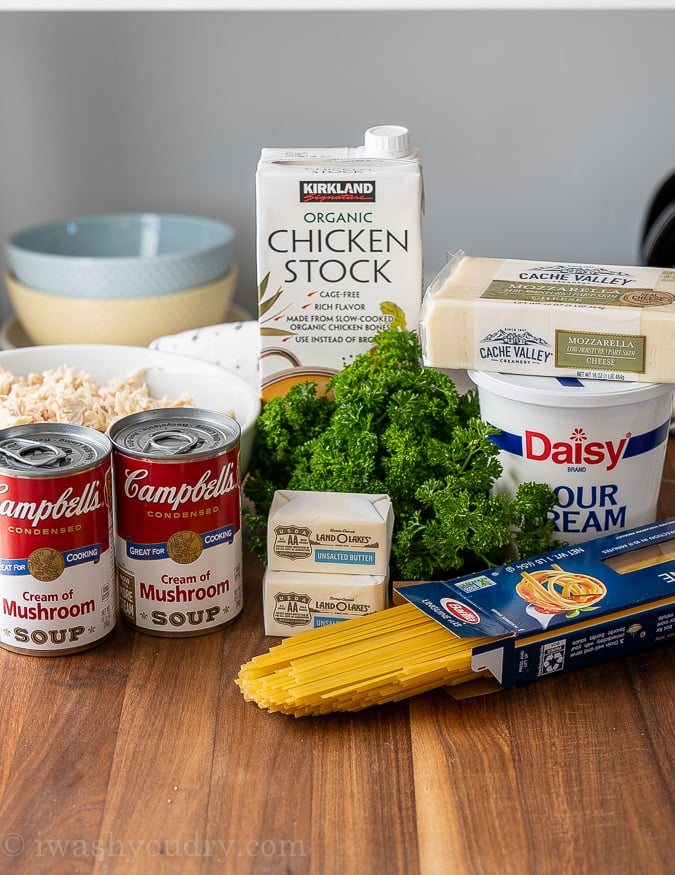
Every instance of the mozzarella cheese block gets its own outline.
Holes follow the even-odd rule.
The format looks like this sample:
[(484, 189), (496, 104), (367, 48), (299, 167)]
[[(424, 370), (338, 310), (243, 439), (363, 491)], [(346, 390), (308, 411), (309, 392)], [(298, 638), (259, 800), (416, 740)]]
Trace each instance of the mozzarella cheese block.
[(268, 517), (267, 538), (268, 568), (275, 571), (312, 572), (388, 574), (394, 517), (391, 500), (388, 495), (284, 490), (278, 490), (274, 496)]
[(471, 257), (458, 250), (426, 289), (420, 313), (420, 335), (425, 365), (445, 369), (467, 369), (588, 379), (607, 379), (675, 384), (675, 269)]

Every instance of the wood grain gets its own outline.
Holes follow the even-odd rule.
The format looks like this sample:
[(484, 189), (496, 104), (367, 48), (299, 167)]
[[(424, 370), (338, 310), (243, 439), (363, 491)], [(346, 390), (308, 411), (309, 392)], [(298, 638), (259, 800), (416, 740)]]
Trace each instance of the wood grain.
[[(291, 875), (495, 875), (664, 874), (670, 872), (675, 820), (672, 748), (675, 737), (675, 666), (672, 644), (513, 690), (457, 702), (444, 690), (358, 714), (299, 719), (266, 713), (244, 700), (234, 681), (240, 665), (275, 642), (263, 635), (260, 590), (262, 566), (246, 554), (244, 613), (233, 625), (217, 633), (193, 639), (163, 639), (135, 632), (121, 623), (110, 640), (94, 650), (68, 657), (35, 658), (0, 650), (1, 715), (0, 872), (99, 875), (138, 873)], [(675, 441), (671, 439), (658, 515), (675, 515)]]

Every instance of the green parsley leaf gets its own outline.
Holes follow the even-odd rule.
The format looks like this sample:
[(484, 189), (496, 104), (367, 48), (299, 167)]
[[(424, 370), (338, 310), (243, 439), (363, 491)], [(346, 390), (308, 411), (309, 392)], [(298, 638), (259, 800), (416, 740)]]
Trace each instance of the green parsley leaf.
[(475, 389), (460, 395), (451, 379), (441, 371), (423, 367), (419, 339), (414, 331), (386, 330), (375, 336), (371, 350), (359, 355), (332, 378), (324, 394), (311, 382), (292, 387), (286, 396), (267, 401), (259, 419), (251, 464), (244, 485), (244, 493), (251, 503), (242, 509), (253, 551), (266, 562), (266, 520), (276, 489), (389, 494), (395, 515), (390, 574), (393, 580), (429, 580), (505, 563), (517, 555), (536, 555), (550, 546), (553, 524), (546, 516), (557, 500), (546, 484), (524, 483), (513, 500), (492, 490), (501, 472), (498, 450), (491, 438), (496, 431), (481, 420)]

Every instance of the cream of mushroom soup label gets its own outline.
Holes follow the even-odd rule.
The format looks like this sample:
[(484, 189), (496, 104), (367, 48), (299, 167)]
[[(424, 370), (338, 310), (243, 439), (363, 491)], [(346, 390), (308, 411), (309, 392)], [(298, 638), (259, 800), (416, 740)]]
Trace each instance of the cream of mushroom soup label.
[(111, 429), (115, 475), (116, 561), (120, 605), (123, 618), (137, 630), (160, 636), (182, 637), (206, 634), (222, 628), (237, 618), (242, 609), (242, 544), (239, 449), (240, 429), (236, 421), (227, 416), (204, 410), (183, 408), (155, 410), (122, 418)]
[(30, 655), (51, 656), (76, 653), (101, 643), (113, 630), (118, 616), (114, 572), (112, 517), (111, 444), (105, 435), (86, 427), (52, 423), (37, 423), (8, 427), (0, 431), (0, 645), (7, 650)]

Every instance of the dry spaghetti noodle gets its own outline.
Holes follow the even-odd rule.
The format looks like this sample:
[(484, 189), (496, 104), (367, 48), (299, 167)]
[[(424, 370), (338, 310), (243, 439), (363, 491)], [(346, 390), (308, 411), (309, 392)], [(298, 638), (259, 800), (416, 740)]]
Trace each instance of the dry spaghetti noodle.
[(472, 647), (480, 640), (483, 644), (488, 638), (459, 639), (409, 603), (319, 629), (298, 633), (242, 666), (237, 681), (246, 700), (256, 702), (259, 707), (300, 717), (338, 711), (356, 711), (378, 704), (400, 700), (438, 687), (459, 684), (479, 676), (471, 668)]
[[(544, 659), (536, 669), (543, 641), (554, 639), (566, 640), (581, 631), (610, 622), (630, 623), (628, 633), (644, 630), (640, 620), (656, 607), (671, 609), (674, 593), (665, 585), (646, 603), (632, 599), (629, 583), (595, 622), (580, 613), (594, 607), (615, 586), (614, 576), (675, 561), (675, 538), (633, 551), (619, 549), (620, 555), (602, 559), (602, 565), (591, 556), (590, 569), (606, 567), (608, 584), (583, 572), (584, 561), (574, 560), (578, 571), (566, 571), (543, 555), (528, 573), (508, 566), (492, 571), (488, 585), (505, 585), (505, 591), (489, 604), (505, 631), (496, 637), (461, 638), (409, 602), (376, 613), (295, 634), (242, 666), (236, 681), (246, 700), (257, 703), (258, 707), (299, 717), (339, 711), (359, 711), (370, 706), (405, 699), (441, 686), (451, 687), (458, 698), (465, 691), (475, 692), (475, 685), (466, 685), (483, 675), (493, 690), (495, 682), (510, 687), (558, 671), (574, 668), (577, 663), (547, 665)], [(534, 634), (530, 624), (523, 625), (523, 610), (532, 615), (531, 606), (548, 615), (567, 614), (552, 632), (540, 616), (536, 617), (545, 630)], [(511, 628), (517, 658), (511, 659), (501, 642)], [(584, 653), (584, 662), (608, 658), (603, 642), (595, 651)], [(497, 643), (497, 647), (479, 648), (482, 670), (472, 670), (472, 658), (477, 646)], [(514, 578), (520, 577), (515, 589), (529, 605), (526, 609), (514, 601)], [(453, 599), (440, 599), (439, 606), (453, 613)], [(484, 576), (465, 578), (466, 582), (485, 584)], [(658, 639), (642, 641), (638, 648), (658, 643)], [(537, 567), (541, 560), (549, 567)]]

